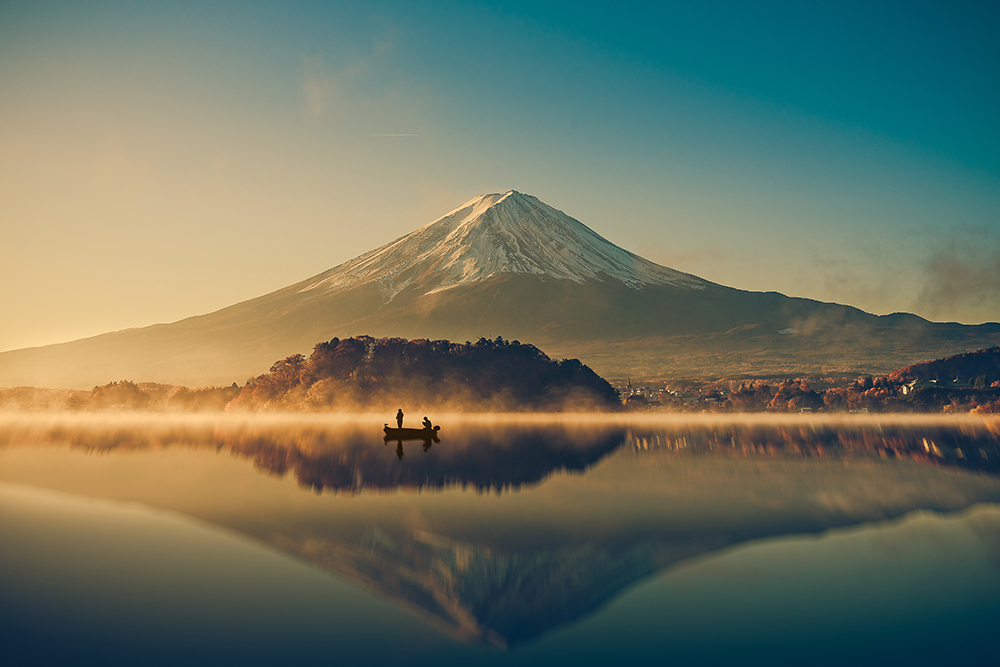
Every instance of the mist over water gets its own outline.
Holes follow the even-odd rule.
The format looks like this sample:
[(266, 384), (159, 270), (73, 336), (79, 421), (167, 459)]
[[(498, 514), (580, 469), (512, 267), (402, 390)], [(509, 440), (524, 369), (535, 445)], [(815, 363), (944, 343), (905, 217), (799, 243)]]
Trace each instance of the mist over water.
[[(626, 656), (638, 661), (694, 663), (719, 661), (816, 660), (812, 643), (838, 642), (819, 662), (838, 664), (849, 656), (878, 665), (890, 653), (916, 665), (946, 658), (988, 665), (985, 627), (999, 620), (1000, 598), (1000, 422), (991, 419), (732, 415), (431, 415), (439, 436), (389, 441), (381, 429), (393, 415), (158, 415), (49, 414), (0, 416), (0, 529), (6, 537), (0, 570), (4, 638), (14, 655), (38, 665), (77, 660), (126, 664), (129, 646), (155, 647), (148, 664), (227, 660), (256, 664), (325, 663), (334, 657), (356, 664), (542, 663), (557, 658), (591, 665)], [(38, 652), (42, 636), (62, 638)]]

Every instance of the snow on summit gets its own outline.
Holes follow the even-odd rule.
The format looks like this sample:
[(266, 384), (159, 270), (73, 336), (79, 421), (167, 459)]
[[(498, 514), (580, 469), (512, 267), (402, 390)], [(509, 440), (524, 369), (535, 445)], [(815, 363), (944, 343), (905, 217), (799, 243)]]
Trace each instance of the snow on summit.
[(489, 194), (474, 198), (437, 220), (403, 237), (342, 264), (306, 282), (300, 291), (341, 289), (376, 281), (388, 300), (413, 283), (431, 293), (505, 273), (531, 274), (575, 281), (615, 279), (633, 287), (649, 284), (670, 284), (702, 289), (706, 283), (697, 277), (655, 264), (614, 245), (580, 222), (530, 195), (509, 191), (503, 194)]

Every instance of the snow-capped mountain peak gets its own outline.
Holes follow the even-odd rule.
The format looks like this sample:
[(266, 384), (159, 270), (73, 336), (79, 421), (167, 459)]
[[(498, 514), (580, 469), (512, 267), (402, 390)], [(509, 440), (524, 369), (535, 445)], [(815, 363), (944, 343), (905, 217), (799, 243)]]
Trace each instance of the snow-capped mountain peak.
[(379, 282), (387, 301), (410, 285), (417, 284), (428, 294), (505, 273), (533, 274), (582, 283), (587, 280), (617, 280), (631, 287), (653, 284), (668, 284), (702, 289), (707, 283), (697, 277), (660, 266), (614, 245), (580, 222), (529, 195), (512, 190), (502, 194), (488, 194), (474, 198), (435, 221), (407, 235), (338, 266), (306, 282), (300, 291), (341, 289), (371, 282)]

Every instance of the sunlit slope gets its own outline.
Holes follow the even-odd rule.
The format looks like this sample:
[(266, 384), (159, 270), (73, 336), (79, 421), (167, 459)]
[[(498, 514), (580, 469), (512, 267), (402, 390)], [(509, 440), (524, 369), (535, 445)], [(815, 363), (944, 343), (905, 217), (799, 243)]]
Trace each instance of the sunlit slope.
[(0, 354), (0, 386), (26, 385), (83, 388), (122, 378), (191, 385), (228, 384), (266, 371), (274, 361), (294, 353), (307, 353), (319, 341), (356, 335), (444, 338), (458, 342), (498, 336), (536, 344), (553, 357), (578, 357), (602, 375), (721, 374), (839, 371), (885, 372), (919, 361), (1000, 344), (1000, 323), (975, 326), (933, 323), (911, 315), (875, 316), (851, 307), (769, 293), (748, 292), (722, 286), (652, 263), (611, 243), (580, 222), (530, 196), (513, 192), (481, 196), (410, 234), (300, 283), (213, 313), (168, 324), (117, 332), (69, 343)]
[(0, 386), (28, 385), (85, 388), (122, 378), (194, 385), (239, 383), (268, 369), (274, 361), (297, 352), (307, 353), (317, 341), (363, 333), (375, 336), (430, 337), (460, 341), (499, 336), (535, 343), (553, 357), (579, 357), (603, 375), (628, 374), (803, 371), (826, 370), (885, 372), (913, 361), (981, 347), (1000, 339), (998, 325), (967, 326), (931, 323), (909, 315), (877, 317), (852, 308), (769, 293), (751, 293), (713, 285), (697, 293), (665, 285), (635, 290), (613, 282), (589, 281), (581, 284), (566, 280), (508, 274), (430, 295), (400, 294), (386, 305), (372, 284), (320, 295), (297, 292), (294, 287), (203, 316), (174, 323), (112, 333), (69, 343), (0, 354)]

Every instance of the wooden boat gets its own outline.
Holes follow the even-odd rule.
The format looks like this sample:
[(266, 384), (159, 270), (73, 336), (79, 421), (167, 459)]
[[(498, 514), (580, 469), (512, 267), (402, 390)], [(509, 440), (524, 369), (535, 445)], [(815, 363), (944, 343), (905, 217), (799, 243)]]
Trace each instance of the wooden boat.
[(386, 440), (409, 440), (414, 439), (427, 440), (436, 439), (441, 426), (435, 426), (431, 429), (424, 428), (420, 429), (412, 428), (392, 428), (385, 424), (384, 431)]

